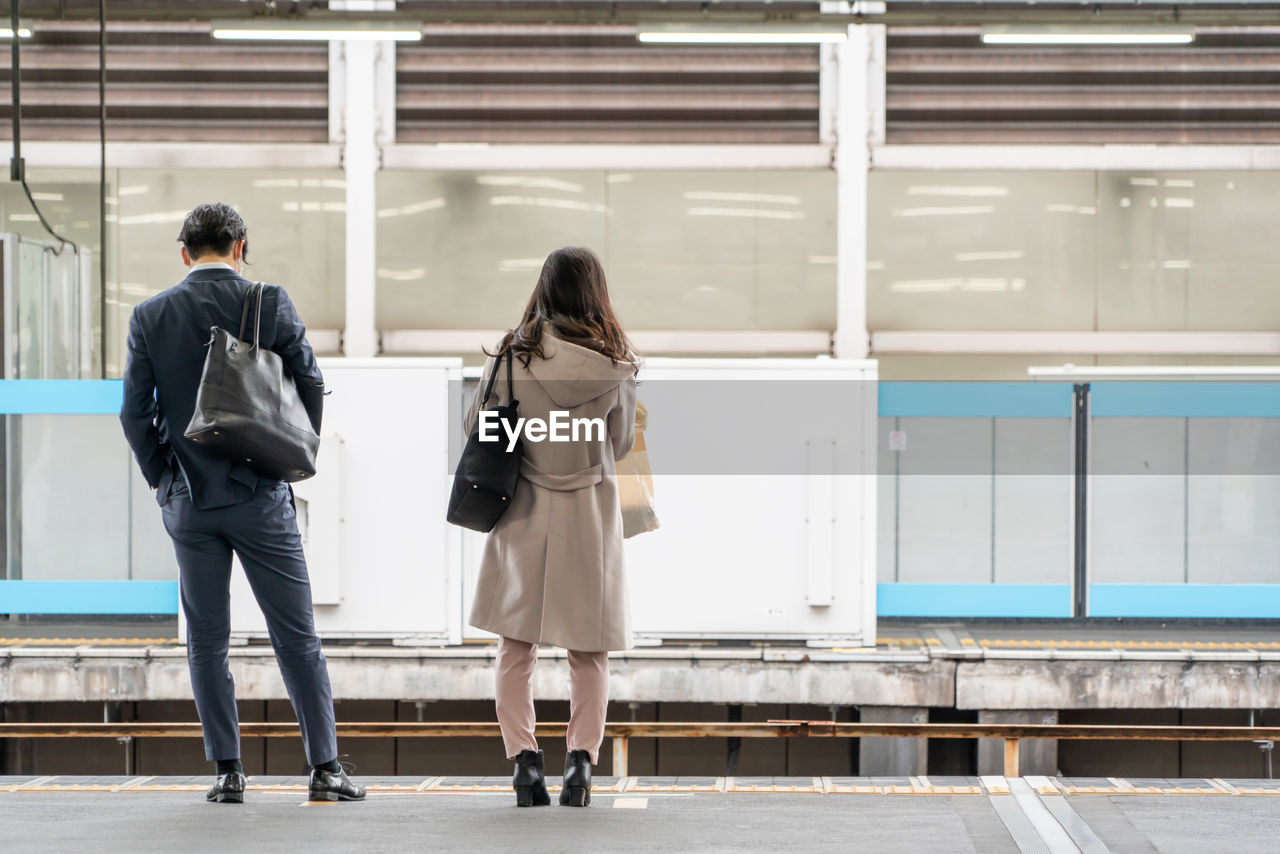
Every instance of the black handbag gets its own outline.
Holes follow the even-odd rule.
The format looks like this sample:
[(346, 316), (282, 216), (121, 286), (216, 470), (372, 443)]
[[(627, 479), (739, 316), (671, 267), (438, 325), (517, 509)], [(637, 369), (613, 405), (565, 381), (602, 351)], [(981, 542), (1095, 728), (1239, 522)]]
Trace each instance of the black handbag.
[[(315, 462), (320, 441), (291, 376), (286, 371), (280, 355), (259, 346), (264, 285), (256, 282), (246, 294), (238, 337), (214, 326), (193, 413), (185, 437), (247, 466), (263, 476), (288, 482), (298, 482), (316, 474)], [(252, 344), (245, 339), (251, 303), (254, 307)]]
[[(447, 522), (480, 532), (489, 532), (510, 505), (520, 477), (523, 442), (519, 437), (511, 447), (504, 430), (497, 441), (480, 441), (481, 418), (477, 417), (457, 465), (446, 516)], [(519, 401), (514, 398), (512, 375), (512, 353), (507, 350), (508, 404), (492, 408), (501, 421), (513, 425), (517, 422)], [(483, 391), (479, 412), (483, 413), (490, 397), (495, 379), (502, 366), (499, 359)]]

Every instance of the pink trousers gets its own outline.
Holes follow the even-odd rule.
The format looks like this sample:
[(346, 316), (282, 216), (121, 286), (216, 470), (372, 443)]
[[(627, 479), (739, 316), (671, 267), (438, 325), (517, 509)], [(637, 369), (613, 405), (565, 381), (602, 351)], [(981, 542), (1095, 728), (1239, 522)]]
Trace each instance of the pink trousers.
[[(495, 683), (496, 709), (507, 756), (512, 759), (523, 750), (538, 750), (534, 734), (535, 717), (532, 681), (536, 660), (537, 645), (502, 637), (498, 646)], [(567, 749), (588, 751), (592, 765), (597, 764), (598, 752), (603, 740), (608, 697), (608, 653), (568, 651), (570, 675), (570, 717), (567, 733)]]

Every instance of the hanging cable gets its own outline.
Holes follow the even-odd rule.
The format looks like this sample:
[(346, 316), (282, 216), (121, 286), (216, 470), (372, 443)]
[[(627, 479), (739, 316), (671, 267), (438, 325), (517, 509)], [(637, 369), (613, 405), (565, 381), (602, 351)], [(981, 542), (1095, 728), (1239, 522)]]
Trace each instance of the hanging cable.
[(12, 0), (10, 14), (12, 35), (11, 40), (12, 139), (13, 143), (13, 153), (10, 166), (10, 178), (15, 181), (19, 181), (32, 208), (44, 229), (59, 242), (58, 255), (69, 244), (73, 250), (78, 250), (77, 244), (63, 237), (54, 230), (40, 210), (26, 181), (24, 162), (21, 156), (21, 126), (19, 4), (18, 0)]
[(106, 0), (99, 0), (99, 72), (98, 76), (99, 98), (100, 173), (99, 178), (99, 327), (102, 378), (107, 378), (107, 279), (106, 228), (107, 216), (106, 171), (106, 33), (105, 12)]

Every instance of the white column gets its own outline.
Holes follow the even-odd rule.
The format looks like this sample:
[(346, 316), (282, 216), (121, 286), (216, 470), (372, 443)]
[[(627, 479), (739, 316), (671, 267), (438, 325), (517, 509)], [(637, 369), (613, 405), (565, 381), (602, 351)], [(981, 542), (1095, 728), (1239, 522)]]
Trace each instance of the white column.
[(343, 67), (343, 163), (346, 185), (346, 315), (343, 352), (348, 358), (372, 357), (377, 355), (377, 335), (375, 315), (376, 215), (375, 183), (379, 154), (376, 142), (377, 118), (375, 99), (377, 42), (346, 41), (342, 43)]
[(884, 42), (884, 25), (857, 25), (849, 27), (849, 39), (838, 46), (837, 61), (836, 138), (834, 159), (837, 175), (837, 314), (834, 347), (836, 357), (858, 359), (867, 357), (869, 350), (866, 307), (867, 220), (867, 179), (870, 162), (870, 148), (876, 134), (883, 134)]

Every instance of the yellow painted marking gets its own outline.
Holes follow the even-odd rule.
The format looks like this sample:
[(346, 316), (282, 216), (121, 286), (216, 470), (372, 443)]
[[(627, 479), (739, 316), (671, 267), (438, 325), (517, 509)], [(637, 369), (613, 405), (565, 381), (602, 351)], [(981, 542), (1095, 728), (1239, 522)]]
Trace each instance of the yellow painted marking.
[(1010, 794), (1010, 790), (1006, 778), (1002, 776), (994, 775), (980, 777), (980, 783), (992, 794)]
[[(1243, 650), (1280, 649), (1280, 642), (1268, 641), (1176, 641), (1154, 640), (1110, 640), (1012, 639), (984, 638), (977, 642), (985, 648), (1037, 648), (1144, 649), (1178, 650), (1182, 649), (1205, 650)], [(963, 643), (970, 645), (975, 641), (963, 639)]]
[(623, 809), (647, 809), (648, 805), (648, 798), (640, 798), (630, 797), (628, 798), (619, 798), (614, 800), (613, 807)]
[(0, 646), (43, 647), (90, 646), (144, 646), (177, 645), (180, 641), (176, 638), (64, 638), (30, 637), (0, 638)]
[(334, 806), (338, 804), (338, 801), (314, 801), (306, 800), (299, 804), (300, 807)]

